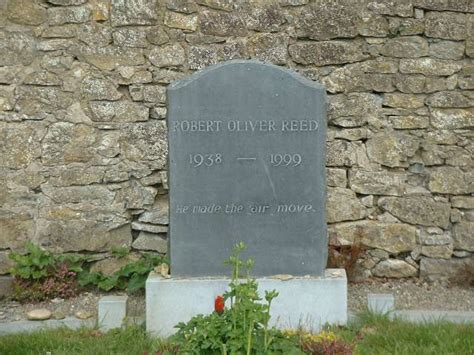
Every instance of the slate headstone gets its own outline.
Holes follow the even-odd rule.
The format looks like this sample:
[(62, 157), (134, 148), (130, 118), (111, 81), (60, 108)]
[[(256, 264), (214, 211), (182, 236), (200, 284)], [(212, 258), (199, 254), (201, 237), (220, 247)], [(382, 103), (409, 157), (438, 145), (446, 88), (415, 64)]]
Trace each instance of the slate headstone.
[(170, 247), (171, 275), (179, 277), (208, 276), (227, 276), (231, 270), (222, 263), (230, 254), (235, 243), (242, 241), (247, 244), (247, 255), (252, 256), (255, 262), (253, 276), (266, 276), (282, 274), (319, 276), (323, 274), (327, 258), (327, 227), (325, 221), (325, 203), (326, 189), (325, 174), (326, 100), (324, 87), (289, 70), (255, 61), (231, 61), (213, 66), (170, 85), (168, 91), (169, 169), (170, 203)]

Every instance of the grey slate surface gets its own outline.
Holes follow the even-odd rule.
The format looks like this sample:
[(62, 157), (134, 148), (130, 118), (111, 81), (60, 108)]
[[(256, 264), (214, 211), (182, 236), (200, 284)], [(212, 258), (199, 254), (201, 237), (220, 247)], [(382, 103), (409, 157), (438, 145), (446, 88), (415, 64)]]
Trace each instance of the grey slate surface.
[(327, 257), (327, 227), (325, 223), (325, 167), (326, 99), (324, 87), (286, 69), (254, 61), (230, 61), (206, 69), (169, 86), (168, 99), (170, 214), (170, 245), (171, 273), (174, 277), (195, 276), (228, 276), (231, 271), (222, 264), (229, 255), (235, 242), (244, 241), (248, 247), (246, 255), (255, 259), (254, 276), (283, 274), (319, 276), (323, 274)]

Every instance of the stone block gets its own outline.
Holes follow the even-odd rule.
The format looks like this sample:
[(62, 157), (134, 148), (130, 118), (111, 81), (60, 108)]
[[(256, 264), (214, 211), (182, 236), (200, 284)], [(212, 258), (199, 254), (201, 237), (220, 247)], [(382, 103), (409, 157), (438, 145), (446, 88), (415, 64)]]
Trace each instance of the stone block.
[(189, 31), (194, 31), (197, 29), (198, 21), (198, 17), (195, 15), (189, 15), (181, 13), (173, 12), (166, 12), (164, 20), (165, 25), (171, 28), (175, 28), (184, 30)]
[(474, 172), (465, 172), (457, 167), (442, 166), (440, 167), (431, 168), (428, 186), (432, 192), (450, 194), (465, 194), (474, 192)]
[(450, 204), (441, 202), (434, 201), (431, 197), (419, 196), (409, 196), (405, 197), (384, 197), (379, 200), (378, 204), (382, 209), (387, 211), (402, 221), (412, 224), (418, 224), (428, 226), (438, 226), (444, 228), (448, 227), (449, 223), (450, 209)]
[(308, 38), (315, 40), (328, 40), (334, 38), (352, 38), (358, 35), (358, 30), (357, 26), (358, 22), (358, 13), (359, 9), (355, 8), (350, 5), (350, 0), (337, 0), (329, 2), (322, 0), (317, 0), (310, 5), (304, 7), (301, 12), (297, 17), (296, 25), (298, 36)]
[(226, 11), (232, 11), (232, 10), (234, 6), (234, 0), (195, 0), (198, 4), (211, 8)]
[(467, 38), (469, 33), (468, 30), (468, 23), (466, 14), (450, 12), (428, 12), (425, 17), (425, 33), (427, 37), (431, 37), (454, 40), (463, 40)]
[(123, 47), (140, 48), (144, 48), (148, 46), (148, 43), (146, 37), (147, 33), (139, 28), (120, 28), (114, 31), (112, 35), (114, 43), (118, 46)]
[(388, 171), (367, 171), (355, 169), (352, 169), (349, 174), (349, 184), (351, 189), (356, 192), (363, 194), (386, 195), (402, 196), (406, 193), (407, 174), (403, 173)]
[(152, 64), (158, 67), (166, 67), (179, 66), (184, 64), (185, 60), (185, 52), (183, 47), (179, 44), (171, 44), (163, 47), (155, 47), (149, 52), (148, 57)]
[(7, 0), (7, 16), (9, 20), (15, 23), (26, 25), (39, 25), (47, 20), (47, 10), (34, 1), (28, 0), (11, 0), (8, 2)]
[(0, 276), (0, 299), (8, 297), (12, 295), (13, 293), (13, 277), (9, 276)]
[(276, 6), (271, 3), (266, 4), (262, 1), (261, 4), (254, 2), (255, 3), (246, 4), (243, 9), (245, 14), (244, 19), (246, 26), (248, 29), (260, 32), (276, 32), (280, 30), (282, 25), (287, 22), (286, 21), (285, 15), (278, 6)]
[(381, 54), (385, 56), (391, 57), (408, 58), (413, 58), (420, 57), (428, 55), (428, 51), (429, 49), (427, 40), (422, 37), (418, 36), (405, 36), (407, 37), (402, 37), (390, 39), (382, 46), (381, 50)]
[(461, 258), (463, 259), (452, 258), (448, 260), (446, 259), (439, 259), (423, 257), (420, 262), (420, 278), (426, 279), (430, 281), (441, 280), (447, 280), (454, 277), (458, 274), (463, 272), (466, 268), (474, 268), (474, 258)]
[(355, 243), (359, 243), (367, 247), (381, 249), (393, 254), (397, 254), (403, 252), (412, 251), (417, 246), (416, 233), (416, 228), (410, 225), (401, 223), (383, 223), (365, 220), (363, 221), (340, 223), (329, 226), (329, 235), (330, 245), (351, 245)]
[(468, 209), (474, 209), (474, 196), (453, 196), (451, 199), (452, 206), (457, 208)]
[(288, 43), (289, 39), (287, 35), (283, 34), (261, 34), (251, 37), (248, 43), (250, 53), (252, 57), (261, 60), (265, 62), (269, 62), (275, 64), (285, 64), (287, 60), (287, 51)]
[(328, 119), (331, 123), (337, 126), (346, 127), (344, 128), (363, 126), (369, 121), (377, 118), (383, 101), (376, 95), (365, 93), (351, 93), (347, 95), (340, 94), (329, 97)]
[(426, 100), (426, 103), (428, 106), (440, 108), (467, 108), (472, 106), (472, 100), (467, 93), (451, 91), (440, 91), (442, 92), (437, 92), (430, 95), (428, 97)]
[(105, 331), (121, 327), (125, 317), (126, 317), (128, 296), (104, 296), (99, 300), (98, 305), (98, 325), (100, 330)]
[(413, 277), (417, 275), (417, 269), (413, 266), (406, 262), (402, 260), (394, 259), (388, 259), (382, 261), (376, 265), (372, 271), (373, 275), (378, 277), (399, 278), (409, 277)]
[(474, 252), (474, 236), (473, 232), (474, 228), (474, 222), (463, 221), (454, 225), (454, 231), (453, 236), (454, 242), (454, 246), (456, 249), (460, 249), (468, 251)]
[(158, 18), (159, 13), (158, 10), (158, 0), (137, 0), (133, 1), (123, 0), (113, 0), (111, 4), (111, 22), (113, 26), (140, 25), (147, 25), (154, 24)]
[(450, 60), (433, 58), (416, 58), (414, 59), (400, 59), (400, 72), (406, 74), (415, 73), (413, 74), (436, 75), (451, 75), (458, 72), (462, 69), (462, 63)]
[[(260, 278), (256, 280), (259, 285), (259, 293), (263, 294), (265, 290), (277, 290), (280, 294), (272, 301), (270, 325), (283, 329), (305, 329), (313, 331), (319, 331), (324, 324), (339, 325), (345, 325), (347, 321), (347, 279), (344, 269), (326, 269), (324, 276), (316, 278), (312, 277), (295, 277), (285, 281), (275, 278)], [(175, 325), (179, 322), (187, 322), (194, 316), (200, 314), (209, 314), (214, 311), (214, 300), (216, 296), (221, 295), (226, 291), (229, 279), (221, 278), (197, 278), (165, 279), (154, 273), (150, 273), (146, 283), (146, 319), (147, 331), (155, 336), (166, 337), (176, 332)]]
[(149, 118), (149, 108), (141, 104), (133, 102), (123, 101), (117, 101), (113, 102), (109, 101), (90, 101), (90, 107), (93, 114), (93, 121), (96, 122), (107, 123), (111, 122), (116, 123), (132, 122), (147, 121)]
[(320, 42), (305, 42), (293, 44), (289, 46), (289, 52), (292, 59), (297, 63), (305, 65), (313, 64), (317, 66), (323, 66), (331, 64), (341, 64), (357, 62), (367, 58), (368, 56), (362, 52), (362, 43), (355, 41), (351, 42), (345, 41), (322, 41)]
[(395, 298), (393, 294), (377, 294), (369, 293), (367, 297), (368, 303), (368, 309), (372, 312), (378, 314), (383, 314), (381, 315), (387, 314), (395, 309)]
[(384, 130), (386, 131), (375, 134), (372, 138), (367, 141), (367, 153), (370, 159), (385, 166), (391, 167), (404, 166), (408, 166), (408, 158), (414, 156), (419, 146), (419, 139), (412, 135), (402, 132), (391, 132)]
[(363, 166), (368, 164), (368, 160), (365, 145), (361, 142), (350, 142), (342, 139), (338, 139), (327, 143), (327, 153), (326, 158), (327, 160), (326, 165), (329, 167), (342, 167)]
[(430, 110), (430, 119), (431, 123), (435, 128), (442, 129), (466, 129), (474, 125), (474, 108), (434, 108)]
[(328, 223), (363, 219), (367, 214), (366, 208), (362, 204), (354, 192), (349, 189), (337, 187), (330, 187), (327, 192), (326, 219)]
[(200, 29), (202, 33), (206, 35), (225, 36), (244, 36), (247, 32), (246, 27), (241, 14), (237, 13), (232, 13), (220, 12), (212, 10), (204, 10), (200, 15)]

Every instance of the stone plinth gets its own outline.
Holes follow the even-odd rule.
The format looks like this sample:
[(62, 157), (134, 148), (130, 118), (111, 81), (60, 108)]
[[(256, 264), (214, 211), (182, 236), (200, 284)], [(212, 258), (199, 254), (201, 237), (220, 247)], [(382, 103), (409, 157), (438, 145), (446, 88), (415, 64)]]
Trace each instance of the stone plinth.
[[(304, 329), (317, 331), (325, 324), (344, 325), (347, 321), (347, 279), (344, 269), (326, 269), (324, 277), (295, 277), (285, 281), (277, 278), (257, 278), (260, 296), (264, 296), (264, 291), (275, 289), (279, 292), (279, 296), (272, 302), (271, 315), (271, 325), (284, 329), (303, 327)], [(214, 311), (214, 300), (216, 296), (224, 293), (228, 288), (229, 278), (175, 278), (165, 279), (156, 273), (151, 273), (146, 283), (146, 321), (147, 331), (156, 336), (167, 337), (177, 330), (173, 327), (178, 323), (187, 321), (197, 314), (208, 314)]]
[(98, 318), (99, 328), (103, 331), (108, 331), (108, 330), (121, 327), (126, 315), (127, 304), (128, 296), (104, 296), (99, 300), (98, 311)]

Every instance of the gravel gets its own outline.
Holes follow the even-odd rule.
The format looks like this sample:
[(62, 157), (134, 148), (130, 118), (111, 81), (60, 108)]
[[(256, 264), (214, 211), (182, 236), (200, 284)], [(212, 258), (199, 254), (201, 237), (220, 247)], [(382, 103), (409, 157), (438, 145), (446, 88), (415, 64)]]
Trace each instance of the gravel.
[[(445, 283), (428, 283), (415, 279), (390, 279), (384, 280), (376, 279), (367, 281), (349, 284), (348, 290), (349, 294), (348, 305), (350, 311), (355, 312), (365, 309), (367, 302), (367, 293), (392, 293), (395, 297), (396, 309), (441, 310), (474, 311), (474, 287), (462, 288), (458, 286), (451, 286)], [(106, 293), (98, 292), (84, 292), (76, 297), (69, 299), (58, 299), (37, 303), (21, 304), (17, 302), (5, 300), (0, 300), (0, 322), (8, 322), (28, 319), (25, 314), (34, 309), (44, 308), (52, 311), (52, 318), (74, 317), (77, 312), (88, 312), (97, 318), (97, 305), (100, 298), (105, 295), (123, 295), (123, 292)], [(145, 313), (145, 297), (143, 292), (138, 294), (129, 296), (128, 317), (143, 317)]]
[(422, 310), (443, 310), (474, 311), (474, 287), (468, 287), (450, 286), (449, 284), (439, 282), (429, 283), (416, 279), (389, 279), (385, 280), (371, 280), (363, 282), (354, 283), (350, 283), (348, 289), (349, 296), (348, 303), (349, 310), (355, 312), (360, 311), (365, 309), (367, 305), (367, 293), (390, 293), (394, 295), (395, 299), (395, 308), (399, 310), (413, 309)]

